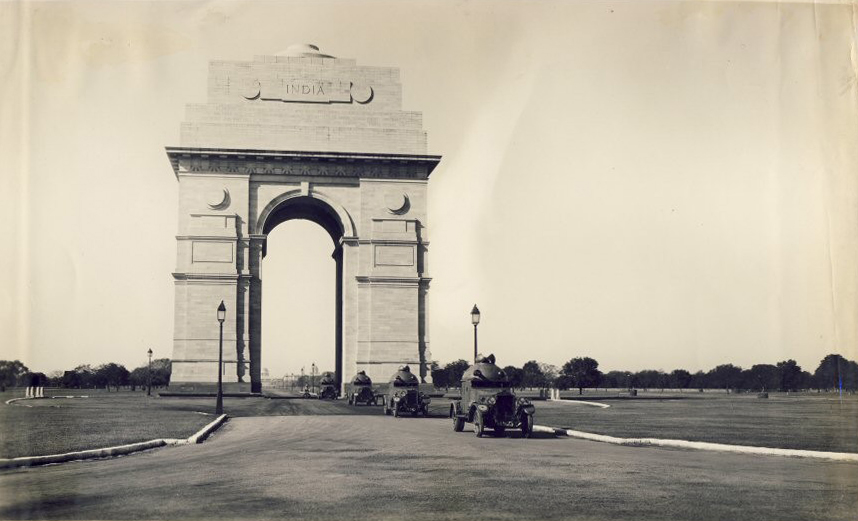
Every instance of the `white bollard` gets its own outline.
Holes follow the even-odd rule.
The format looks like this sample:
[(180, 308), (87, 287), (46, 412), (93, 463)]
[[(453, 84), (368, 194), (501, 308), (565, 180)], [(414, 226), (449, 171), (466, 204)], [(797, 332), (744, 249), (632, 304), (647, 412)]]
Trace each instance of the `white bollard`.
[(40, 398), (44, 398), (44, 387), (38, 387), (37, 390), (37, 397)]
[(26, 398), (32, 398), (32, 387), (27, 386), (29, 387), (26, 388), (25, 397)]

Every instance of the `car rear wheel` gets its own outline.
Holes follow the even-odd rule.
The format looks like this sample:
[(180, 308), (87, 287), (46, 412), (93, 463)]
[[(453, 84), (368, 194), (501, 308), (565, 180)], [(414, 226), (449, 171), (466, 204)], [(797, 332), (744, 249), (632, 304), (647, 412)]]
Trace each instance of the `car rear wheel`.
[(384, 410), (384, 414), (388, 416), (391, 415), (391, 410), (387, 407), (385, 405)]
[(476, 411), (474, 418), (474, 432), (477, 437), (482, 437), (485, 429), (482, 414), (480, 411)]
[(521, 425), (522, 434), (524, 438), (530, 438), (533, 431), (533, 416), (528, 414), (524, 414), (522, 418)]
[(454, 415), (453, 420), (453, 428), (454, 432), (462, 432), (464, 427), (465, 421), (463, 418)]

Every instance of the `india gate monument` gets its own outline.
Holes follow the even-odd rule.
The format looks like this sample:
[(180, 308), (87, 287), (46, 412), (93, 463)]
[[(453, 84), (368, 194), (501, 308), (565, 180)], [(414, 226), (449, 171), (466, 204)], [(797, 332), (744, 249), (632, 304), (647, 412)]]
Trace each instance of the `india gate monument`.
[(223, 388), (229, 392), (261, 392), (261, 371), (266, 349), (261, 320), (262, 292), (260, 265), (266, 253), (266, 236), (279, 224), (296, 218), (315, 222), (330, 234), (332, 255), (336, 265), (335, 361), (338, 385), (363, 369), (373, 380), (384, 381), (401, 365), (409, 363), (424, 380), (431, 357), (426, 326), (428, 289), (427, 182), (440, 157), (427, 154), (427, 137), (420, 112), (402, 111), (402, 89), (397, 68), (358, 65), (355, 60), (335, 58), (310, 45), (294, 45), (279, 55), (254, 57), (253, 61), (216, 61), (209, 64), (207, 102), (187, 105), (178, 146), (165, 149), (179, 184), (174, 338), (171, 385), (179, 392), (212, 392), (218, 379), (219, 331), (216, 310), (222, 300), (228, 309), (223, 326)]

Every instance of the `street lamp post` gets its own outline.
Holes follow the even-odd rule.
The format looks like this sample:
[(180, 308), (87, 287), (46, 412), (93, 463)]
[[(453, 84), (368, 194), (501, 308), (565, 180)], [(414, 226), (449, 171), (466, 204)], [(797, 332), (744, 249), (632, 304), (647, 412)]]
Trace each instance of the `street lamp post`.
[(475, 303), (471, 312), (471, 317), (472, 323), (474, 327), (474, 362), (476, 362), (478, 352), (477, 331), (477, 327), (480, 321), (480, 312)]
[(148, 355), (148, 359), (147, 392), (147, 396), (151, 396), (151, 387), (152, 377), (151, 364), (153, 352), (151, 348), (147, 350)]
[(217, 309), (217, 319), (219, 323), (219, 331), (220, 329), (219, 340), (218, 377), (218, 383), (216, 403), (216, 414), (220, 415), (223, 414), (223, 392), (222, 387), (223, 365), (223, 325), (226, 314), (226, 308), (223, 301), (222, 301)]
[(315, 363), (312, 363), (311, 368), (311, 378), (312, 392), (315, 393), (315, 377), (316, 367)]

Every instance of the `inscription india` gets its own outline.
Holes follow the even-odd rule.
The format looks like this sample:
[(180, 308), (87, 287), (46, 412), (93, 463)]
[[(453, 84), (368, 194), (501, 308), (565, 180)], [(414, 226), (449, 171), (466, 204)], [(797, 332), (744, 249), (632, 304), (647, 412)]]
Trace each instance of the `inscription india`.
[(372, 87), (356, 85), (352, 82), (318, 80), (314, 81), (279, 78), (257, 79), (250, 82), (243, 88), (242, 96), (248, 100), (257, 100), (315, 103), (350, 103), (355, 102), (363, 104), (371, 101), (373, 94)]

